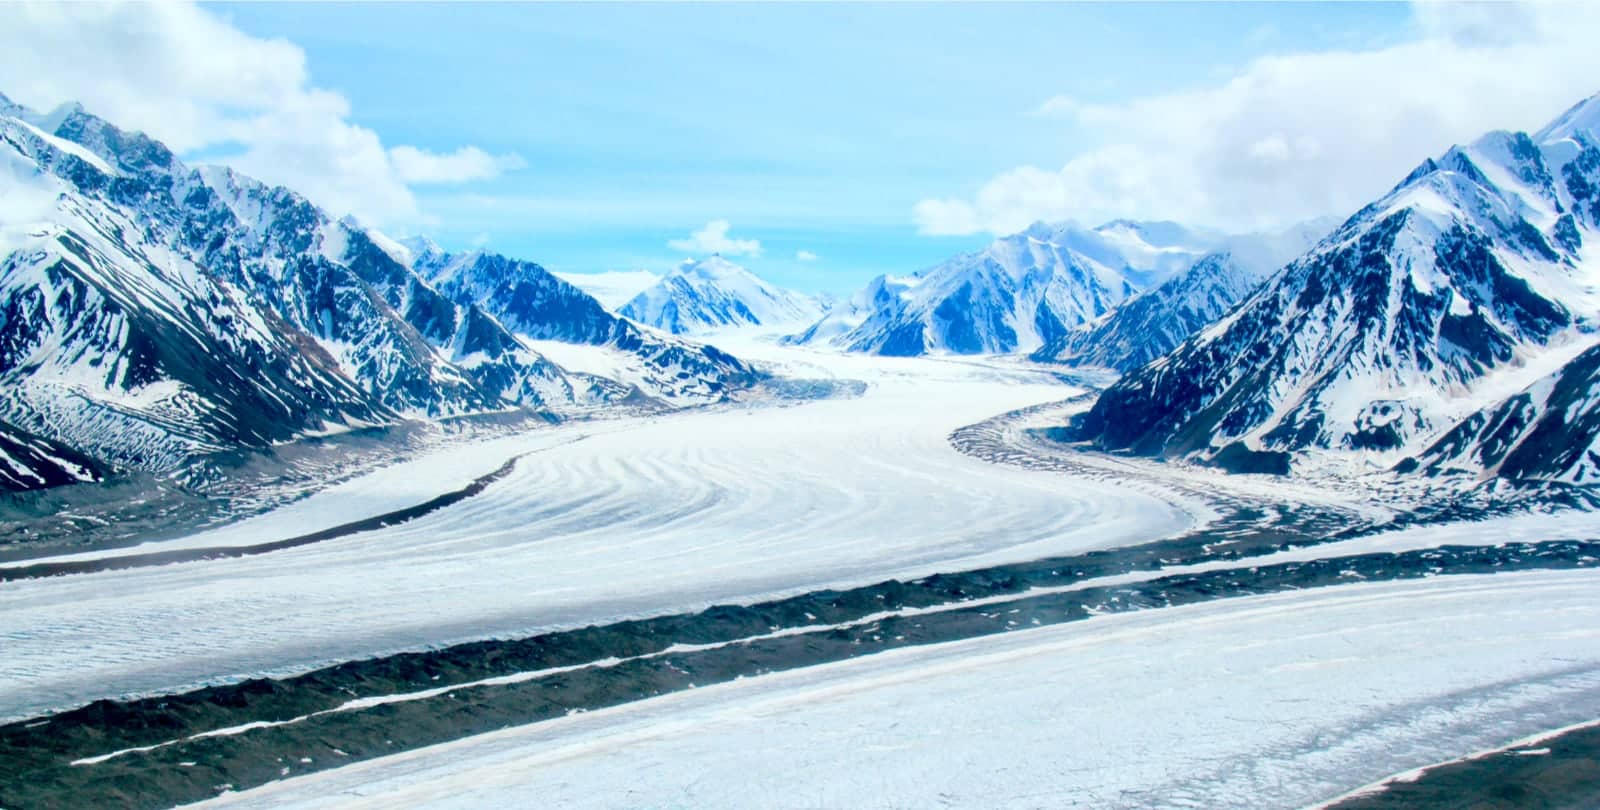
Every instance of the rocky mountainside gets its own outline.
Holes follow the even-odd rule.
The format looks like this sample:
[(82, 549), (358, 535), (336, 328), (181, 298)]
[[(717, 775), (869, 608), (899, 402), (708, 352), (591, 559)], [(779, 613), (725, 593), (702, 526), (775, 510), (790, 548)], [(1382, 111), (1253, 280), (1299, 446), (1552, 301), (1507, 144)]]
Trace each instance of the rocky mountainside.
[(102, 480), (106, 472), (100, 464), (58, 443), (27, 433), (0, 421), (0, 492), (37, 489), (74, 483)]
[(1600, 344), (1587, 350), (1555, 372), (1544, 377), (1517, 394), (1478, 411), (1456, 425), (1414, 459), (1408, 459), (1399, 466), (1402, 473), (1420, 469), (1430, 475), (1462, 473), (1482, 478), (1497, 477), (1520, 482), (1551, 481), (1577, 485), (1592, 485), (1600, 481)]
[(1245, 301), (1170, 353), (1119, 380), (1075, 425), (1076, 433), (1106, 448), (1170, 456), (1192, 455), (1245, 469), (1286, 469), (1290, 454), (1305, 449), (1400, 451), (1442, 431), (1482, 401), (1490, 377), (1502, 388), (1506, 374), (1515, 377), (1558, 336), (1593, 324), (1600, 311), (1600, 273), (1585, 256), (1585, 244), (1600, 236), (1600, 150), (1594, 129), (1600, 100), (1589, 99), (1537, 134), (1496, 132), (1423, 163), (1388, 194), (1360, 211), (1305, 255), (1286, 266)]
[[(270, 187), (222, 168), (185, 166), (162, 143), (117, 128), (73, 105), (42, 116), (0, 99), (0, 350), (0, 419), (22, 433), (80, 453), (105, 468), (169, 469), (196, 453), (285, 441), (296, 437), (407, 418), (430, 418), (517, 407), (551, 410), (592, 407), (634, 395), (633, 387), (560, 369), (502, 324), (493, 312), (516, 310), (516, 301), (488, 307), (450, 297), (410, 268), (407, 249), (349, 219), (336, 221), (288, 188)], [(581, 293), (562, 285), (580, 305), (545, 312), (552, 319), (577, 312), (577, 321), (544, 332), (611, 340), (623, 350), (659, 357), (665, 350), (629, 335), (628, 328)], [(747, 366), (710, 349), (705, 363), (675, 365), (662, 394), (714, 397), (750, 378)]]
[(694, 334), (732, 327), (778, 327), (810, 324), (820, 317), (825, 309), (816, 298), (769, 284), (742, 267), (715, 255), (701, 260), (688, 260), (618, 309), (619, 314), (638, 322), (676, 334)]

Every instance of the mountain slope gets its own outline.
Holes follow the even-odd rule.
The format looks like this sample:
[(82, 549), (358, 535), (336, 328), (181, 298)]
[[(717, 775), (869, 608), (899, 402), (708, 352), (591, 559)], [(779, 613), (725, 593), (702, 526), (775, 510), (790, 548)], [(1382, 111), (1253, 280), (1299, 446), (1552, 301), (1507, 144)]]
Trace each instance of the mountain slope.
[(0, 493), (30, 490), (81, 482), (96, 481), (104, 477), (106, 471), (101, 465), (71, 449), (0, 422)]
[(1076, 424), (1077, 433), (1108, 448), (1171, 456), (1197, 454), (1225, 464), (1260, 462), (1281, 470), (1289, 453), (1310, 448), (1392, 451), (1424, 439), (1470, 409), (1480, 381), (1535, 357), (1554, 336), (1600, 313), (1600, 274), (1583, 253), (1584, 242), (1597, 238), (1596, 186), (1600, 178), (1600, 153), (1590, 129), (1554, 136), (1546, 130), (1537, 141), (1524, 133), (1495, 133), (1422, 164), (1389, 194), (1356, 214), (1306, 255), (1288, 265), (1241, 305), (1172, 352), (1114, 384)]
[(1482, 477), (1498, 477), (1515, 481), (1553, 481), (1590, 486), (1600, 480), (1600, 344), (1517, 394), (1474, 413), (1446, 433), (1416, 458), (1402, 463), (1399, 470), (1408, 472), (1420, 469), (1429, 474), (1466, 473)]
[(1258, 285), (1261, 277), (1240, 267), (1228, 254), (1210, 254), (1158, 287), (1135, 296), (1098, 321), (1078, 326), (1041, 347), (1029, 357), (1035, 361), (1100, 366), (1126, 372), (1142, 366), (1176, 347), (1191, 334), (1215, 320)]
[[(985, 250), (963, 255), (909, 277), (882, 276), (791, 341), (802, 343), (825, 341), (850, 350), (890, 355), (914, 355), (937, 351), (964, 354), (1030, 351), (1067, 340), (1072, 329), (1099, 319), (1133, 297), (1181, 273), (1203, 257), (1229, 245), (1230, 237), (1167, 223), (1138, 223), (1118, 220), (1090, 230), (1070, 225), (1038, 224), (1021, 233), (995, 240)], [(1258, 251), (1241, 249), (1239, 263), (1255, 266)]]
[(23, 430), (73, 448), (111, 465), (166, 467), (188, 454), (243, 443), (265, 444), (332, 424), (355, 424), (391, 418), (391, 412), (344, 377), (331, 357), (278, 319), (251, 306), (244, 291), (208, 273), (154, 237), (156, 230), (108, 199), (112, 194), (139, 194), (142, 182), (72, 149), (17, 118), (0, 118), (0, 172), (8, 189), (0, 265), (0, 418)]
[(618, 309), (618, 313), (635, 321), (676, 334), (692, 334), (730, 327), (757, 326), (782, 326), (814, 322), (825, 311), (817, 300), (796, 292), (778, 288), (760, 279), (741, 266), (714, 255), (705, 259), (686, 261), (655, 284), (639, 293)]
[(518, 407), (564, 411), (635, 397), (634, 386), (563, 370), (502, 323), (498, 315), (522, 314), (521, 329), (562, 340), (604, 341), (660, 370), (659, 379), (642, 379), (644, 394), (697, 402), (720, 396), (751, 378), (748, 367), (711, 349), (700, 363), (663, 360), (681, 348), (653, 345), (582, 293), (554, 279), (566, 304), (537, 310), (520, 309), (520, 300), (476, 302), (446, 295), (410, 267), (410, 251), (349, 219), (336, 221), (294, 192), (215, 167), (188, 168), (163, 145), (140, 134), (124, 132), (72, 104), (44, 116), (0, 100), (0, 372), (0, 420), (31, 436), (72, 449), (106, 468), (172, 469), (194, 454), (242, 446), (262, 446), (310, 434), (413, 417), (429, 418)]
[[(481, 251), (452, 255), (433, 249), (414, 254), (414, 267), (457, 304), (475, 309), (495, 319), (520, 339), (537, 342), (548, 351), (552, 342), (600, 347), (610, 354), (604, 370), (573, 367), (579, 371), (595, 371), (641, 389), (645, 395), (676, 401), (700, 401), (717, 398), (754, 380), (758, 375), (749, 365), (713, 347), (649, 334), (627, 320), (607, 312), (595, 299), (536, 264)], [(577, 359), (584, 355), (562, 353)]]
[(1218, 252), (1209, 253), (1154, 288), (1134, 296), (1098, 320), (1078, 326), (1035, 351), (1029, 358), (1035, 361), (1100, 366), (1126, 373), (1138, 368), (1177, 347), (1187, 337), (1217, 319), (1256, 288), (1270, 272), (1301, 253), (1338, 224), (1333, 220), (1313, 220), (1278, 233), (1227, 237)]

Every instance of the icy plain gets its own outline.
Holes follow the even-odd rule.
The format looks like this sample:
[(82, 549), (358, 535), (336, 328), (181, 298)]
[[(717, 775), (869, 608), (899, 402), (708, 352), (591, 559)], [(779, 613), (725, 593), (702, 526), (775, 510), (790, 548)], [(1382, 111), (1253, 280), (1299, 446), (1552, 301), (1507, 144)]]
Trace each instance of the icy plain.
[(760, 355), (792, 377), (864, 380), (865, 393), (815, 401), (766, 402), (611, 422), (576, 423), (471, 446), (389, 468), (259, 518), (195, 537), (139, 547), (136, 551), (251, 544), (324, 529), (446, 492), (521, 455), (516, 469), (478, 495), (409, 523), (269, 554), (0, 583), (0, 719), (18, 719), (107, 697), (172, 691), (250, 676), (304, 671), (326, 663), (481, 638), (507, 637), (775, 596), (1135, 543), (1178, 532), (1206, 517), (1205, 507), (1125, 485), (991, 465), (960, 454), (946, 440), (951, 430), (1006, 410), (1071, 396), (1078, 390), (1036, 370), (949, 360), (864, 358), (753, 343), (729, 348)]
[(723, 684), (480, 736), (272, 784), (207, 803), (215, 807), (505, 807), (529, 802), (569, 808), (658, 807), (1295, 807), (1329, 798), (1390, 773), (1588, 718), (1600, 693), (1600, 572), (1587, 570), (1445, 577), (1399, 582), (1365, 583), (1116, 615), (967, 641), (912, 648)]

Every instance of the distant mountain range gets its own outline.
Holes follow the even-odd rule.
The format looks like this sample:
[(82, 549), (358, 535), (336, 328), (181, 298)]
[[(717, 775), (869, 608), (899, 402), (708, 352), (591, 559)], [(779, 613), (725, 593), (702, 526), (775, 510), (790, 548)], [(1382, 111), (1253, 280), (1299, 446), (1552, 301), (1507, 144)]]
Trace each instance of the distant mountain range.
[[(1119, 368), (1170, 349), (1188, 323), (1207, 322), (1269, 271), (1305, 248), (1316, 237), (1305, 228), (1268, 236), (1231, 236), (1164, 222), (1135, 222), (1119, 220), (1089, 230), (1073, 225), (1038, 224), (1021, 233), (997, 239), (984, 250), (959, 256), (909, 277), (881, 276), (833, 312), (791, 339), (798, 343), (825, 343), (853, 351), (902, 356), (944, 352), (963, 354), (1031, 352), (1040, 360), (1097, 363)], [(1111, 323), (1101, 335), (1088, 328), (1130, 302), (1143, 298), (1144, 317), (1160, 320), (1160, 332), (1146, 337), (1132, 323)], [(1169, 324), (1157, 298), (1184, 295), (1186, 302), (1175, 302), (1173, 312), (1197, 305), (1182, 325)], [(1209, 257), (1205, 270), (1171, 290), (1157, 294), (1158, 287), (1187, 273)], [(1119, 349), (1100, 348), (1109, 340), (1126, 340)]]
[[(1600, 103), (1600, 97), (1586, 100), (1535, 134), (1496, 132), (1425, 161), (1382, 198), (1358, 212), (1306, 254), (1291, 262), (1232, 310), (1159, 359), (1122, 377), (1074, 424), (1078, 435), (1108, 449), (1197, 458), (1237, 469), (1284, 472), (1301, 450), (1359, 451), (1390, 460), (1428, 448), (1401, 468), (1466, 466), (1492, 475), (1568, 479), (1592, 477), (1595, 422), (1585, 388), (1593, 378), (1591, 352), (1538, 382), (1537, 371), (1590, 345), (1600, 308), (1600, 279), (1585, 251), (1600, 235)], [(1502, 403), (1494, 392), (1532, 386)]]
[[(519, 407), (559, 412), (643, 399), (686, 402), (715, 400), (758, 376), (747, 364), (712, 348), (653, 335), (609, 313), (590, 297), (535, 265), (489, 254), (423, 256), (350, 219), (336, 220), (287, 188), (270, 187), (221, 167), (187, 167), (158, 141), (121, 130), (73, 105), (43, 116), (0, 98), (0, 338), (0, 446), (6, 449), (0, 486), (10, 489), (89, 478), (120, 468), (167, 470), (195, 454), (410, 418), (432, 418)], [(534, 339), (575, 342), (625, 356), (640, 371), (626, 382), (563, 369), (531, 347)]]
[(1305, 250), (1336, 226), (1336, 220), (1315, 220), (1278, 233), (1232, 237), (1152, 289), (1132, 297), (1101, 318), (1076, 326), (1031, 354), (1033, 361), (1107, 367), (1123, 373), (1138, 368), (1171, 350), (1196, 331), (1220, 317), (1236, 303), (1254, 290), (1272, 271)]

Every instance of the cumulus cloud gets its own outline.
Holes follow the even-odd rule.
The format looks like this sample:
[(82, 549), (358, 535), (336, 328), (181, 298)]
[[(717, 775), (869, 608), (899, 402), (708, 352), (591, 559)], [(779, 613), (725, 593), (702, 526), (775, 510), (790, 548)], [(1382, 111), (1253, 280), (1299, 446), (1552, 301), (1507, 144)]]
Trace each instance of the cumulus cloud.
[(798, 261), (808, 262), (815, 261), (819, 258), (817, 254), (808, 250), (801, 249), (796, 252), (795, 257)]
[(1600, 87), (1600, 4), (1474, 4), (1429, 2), (1414, 6), (1415, 36), (1404, 42), (1372, 49), (1289, 53), (1260, 58), (1220, 85), (1112, 104), (1091, 104), (1057, 96), (1030, 113), (1062, 119), (1082, 134), (1099, 140), (1058, 168), (1018, 167), (990, 179), (973, 196), (922, 200), (912, 212), (922, 232), (930, 234), (1012, 233), (1038, 220), (1102, 221), (1118, 217), (1168, 219), (1235, 229), (1277, 226), (1316, 216), (1348, 214), (1385, 191), (1421, 160), (1494, 129), (1536, 128)]
[(521, 165), (515, 156), (493, 157), (471, 146), (440, 155), (404, 146), (386, 149), (376, 132), (349, 122), (349, 102), (340, 94), (311, 85), (304, 52), (289, 41), (252, 37), (209, 11), (187, 3), (119, 4), (45, 3), (0, 4), (0, 90), (21, 103), (43, 111), (72, 100), (121, 127), (144, 131), (182, 153), (202, 149), (254, 177), (296, 189), (337, 214), (351, 212), (376, 223), (417, 222), (425, 220), (407, 183), (480, 180)]
[(715, 253), (731, 256), (759, 256), (761, 252), (760, 241), (752, 239), (731, 239), (728, 234), (731, 228), (730, 222), (724, 219), (710, 220), (703, 228), (692, 233), (688, 238), (668, 241), (668, 246), (675, 250), (701, 254)]

